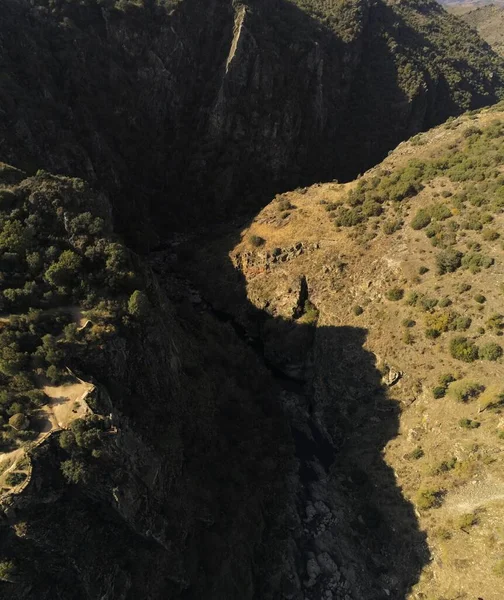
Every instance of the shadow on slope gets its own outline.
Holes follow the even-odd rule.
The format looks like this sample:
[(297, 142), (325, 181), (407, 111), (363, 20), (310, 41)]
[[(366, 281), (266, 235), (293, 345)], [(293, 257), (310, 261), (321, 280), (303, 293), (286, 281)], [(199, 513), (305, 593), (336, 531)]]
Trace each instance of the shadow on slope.
[[(296, 551), (289, 554), (292, 568), (300, 579), (305, 599), (318, 600), (328, 591), (335, 590), (335, 574), (324, 562), (324, 553), (328, 553), (348, 583), (351, 597), (356, 599), (379, 600), (387, 598), (405, 600), (430, 558), (425, 535), (419, 528), (413, 505), (403, 497), (393, 470), (383, 459), (383, 448), (398, 435), (400, 407), (393, 397), (393, 389), (384, 385), (373, 354), (365, 348), (367, 330), (348, 326), (337, 327), (302, 324), (302, 316), (309, 296), (302, 284), (295, 309), (299, 321), (277, 318), (249, 302), (245, 277), (231, 262), (229, 255), (239, 241), (239, 236), (230, 236), (222, 243), (206, 245), (190, 259), (191, 249), (181, 247), (180, 256), (189, 261), (194, 280), (198, 282), (212, 308), (206, 307), (214, 316), (231, 324), (238, 335), (253, 347), (273, 375), (281, 390), (285, 418), (292, 431), (298, 465), (297, 509), (301, 521), (290, 527), (290, 541), (295, 543)], [(272, 573), (263, 574), (257, 599), (269, 597)], [(285, 593), (296, 588), (285, 568), (282, 586)], [(313, 577), (312, 559), (322, 565), (320, 574)], [(184, 273), (186, 264), (179, 266)]]

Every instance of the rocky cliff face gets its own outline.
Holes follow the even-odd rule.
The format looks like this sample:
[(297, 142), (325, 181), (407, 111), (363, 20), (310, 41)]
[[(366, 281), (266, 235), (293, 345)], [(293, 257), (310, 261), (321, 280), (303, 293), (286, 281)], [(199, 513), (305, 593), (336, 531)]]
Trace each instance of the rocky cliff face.
[(29, 171), (42, 166), (52, 171), (83, 177), (110, 191), (119, 226), (133, 236), (140, 226), (146, 235), (135, 235), (147, 245), (154, 243), (152, 223), (181, 228), (185, 224), (213, 220), (259, 207), (266, 193), (322, 179), (347, 178), (369, 167), (402, 139), (443, 120), (455, 112), (493, 102), (504, 84), (502, 65), (469, 29), (462, 30), (435, 2), (390, 4), (357, 0), (320, 6), (315, 2), (210, 0), (203, 9), (199, 0), (182, 0), (169, 9), (156, 3), (61, 2), (1, 0), (0, 53), (5, 73), (0, 98), (1, 155), (5, 161)]

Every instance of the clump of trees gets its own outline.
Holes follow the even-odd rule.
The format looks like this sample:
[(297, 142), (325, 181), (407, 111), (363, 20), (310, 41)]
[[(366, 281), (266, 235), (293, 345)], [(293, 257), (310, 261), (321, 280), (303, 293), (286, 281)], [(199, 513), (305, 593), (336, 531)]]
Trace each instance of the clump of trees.
[(69, 429), (62, 432), (59, 437), (59, 445), (68, 457), (61, 462), (61, 471), (68, 483), (78, 484), (81, 483), (87, 483), (92, 476), (94, 471), (96, 459), (100, 458), (103, 450), (104, 432), (107, 426), (106, 420), (96, 415), (92, 415), (84, 419), (79, 418), (73, 421)]

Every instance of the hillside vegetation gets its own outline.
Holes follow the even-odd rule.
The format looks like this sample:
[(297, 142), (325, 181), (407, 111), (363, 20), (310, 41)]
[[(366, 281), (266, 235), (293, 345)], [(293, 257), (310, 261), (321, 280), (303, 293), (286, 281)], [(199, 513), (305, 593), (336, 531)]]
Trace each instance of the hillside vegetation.
[[(414, 505), (421, 529), (426, 530), (432, 559), (410, 597), (454, 598), (461, 594), (495, 600), (501, 597), (504, 536), (500, 524), (504, 515), (503, 457), (504, 453), (504, 320), (503, 305), (504, 283), (504, 108), (502, 104), (490, 109), (465, 115), (401, 144), (384, 162), (349, 184), (320, 184), (278, 196), (253, 221), (230, 251), (231, 262), (245, 277), (248, 301), (265, 313), (299, 326), (307, 318), (293, 310), (289, 294), (299, 277), (305, 278), (310, 305), (316, 309), (310, 321), (317, 327), (312, 354), (318, 358), (312, 366), (316, 392), (314, 410), (331, 434), (335, 409), (340, 413), (338, 419), (359, 432), (367, 424), (366, 403), (375, 396), (375, 419), (378, 424), (388, 418), (375, 388), (367, 387), (365, 363), (355, 364), (344, 349), (338, 355), (342, 372), (326, 357), (329, 331), (367, 330), (366, 349), (374, 355), (387, 396), (400, 410), (397, 434), (384, 442), (385, 461), (393, 470), (403, 494)], [(378, 468), (369, 463), (369, 447), (377, 443), (372, 432), (360, 436), (360, 448), (342, 449), (340, 458), (365, 471), (377, 487), (376, 506), (391, 527), (401, 528), (400, 504), (390, 499), (378, 476)], [(231, 280), (212, 272), (212, 258), (230, 243), (224, 239), (200, 256), (212, 278), (215, 296), (228, 297)], [(347, 385), (338, 387), (337, 377), (343, 378)], [(333, 397), (328, 390), (340, 390)]]
[[(221, 598), (233, 596), (238, 580), (218, 576), (223, 564), (263, 570), (280, 556), (282, 537), (267, 539), (283, 518), (291, 440), (277, 409), (274, 383), (251, 351), (224, 326), (180, 303), (180, 315), (160, 288), (151, 270), (114, 234), (109, 199), (79, 179), (38, 172), (33, 176), (0, 162), (0, 514), (0, 597), (18, 600), (60, 597), (88, 600), (115, 590), (114, 598), (130, 593), (135, 597), (177, 597), (190, 585), (194, 599), (209, 593)], [(258, 584), (268, 589), (270, 576), (265, 573)], [(256, 524), (271, 518), (268, 533)], [(195, 554), (203, 561), (195, 574), (193, 568)], [(251, 576), (248, 572), (240, 585), (245, 589)], [(254, 523), (254, 535), (245, 523)], [(138, 565), (137, 573), (126, 565)], [(259, 504), (268, 507), (258, 513)]]
[(460, 16), (465, 22), (473, 28), (478, 31), (479, 34), (499, 55), (504, 56), (504, 4), (493, 4), (474, 8), (463, 12)]

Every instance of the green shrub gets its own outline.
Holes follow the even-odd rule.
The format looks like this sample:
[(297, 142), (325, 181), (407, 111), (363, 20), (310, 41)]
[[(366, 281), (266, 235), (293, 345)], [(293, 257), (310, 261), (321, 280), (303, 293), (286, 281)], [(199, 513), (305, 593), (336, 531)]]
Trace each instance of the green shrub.
[(486, 325), (488, 329), (496, 333), (501, 332), (504, 327), (504, 316), (498, 313), (495, 313), (487, 320)]
[(478, 524), (478, 517), (473, 513), (466, 513), (468, 514), (461, 515), (458, 520), (458, 527), (463, 530), (468, 529)]
[(147, 296), (144, 292), (139, 290), (135, 290), (130, 297), (128, 303), (128, 310), (129, 314), (136, 318), (140, 319), (144, 319), (149, 316), (151, 310), (151, 306), (149, 300)]
[(470, 284), (466, 283), (462, 283), (457, 286), (457, 290), (459, 293), (463, 293), (468, 291), (471, 290), (472, 286)]
[(429, 212), (425, 209), (419, 209), (413, 218), (411, 222), (411, 227), (415, 230), (419, 230), (424, 228), (430, 224), (431, 220), (431, 216)]
[(428, 339), (434, 339), (438, 338), (441, 334), (441, 332), (437, 329), (431, 328), (429, 328), (425, 330), (425, 334)]
[(447, 297), (445, 297), (440, 300), (439, 301), (438, 305), (440, 308), (444, 308), (450, 306), (452, 303), (451, 299)]
[(29, 422), (26, 416), (22, 413), (17, 413), (9, 418), (9, 425), (15, 429), (19, 431), (27, 429), (29, 425)]
[(480, 272), (482, 268), (488, 268), (493, 265), (494, 259), (477, 252), (473, 252), (467, 254), (462, 258), (461, 265), (464, 269), (468, 269), (474, 274)]
[(395, 220), (388, 220), (383, 223), (383, 230), (385, 234), (390, 235), (399, 230), (400, 230), (403, 224), (403, 221), (399, 219)]
[(478, 303), (482, 304), (486, 302), (486, 298), (485, 296), (481, 294), (477, 294), (476, 296), (475, 294), (474, 300)]
[(446, 391), (445, 387), (439, 386), (438, 386), (433, 389), (433, 396), (435, 399), (439, 399), (445, 396), (446, 392)]
[(404, 296), (404, 291), (402, 288), (396, 287), (392, 287), (394, 288), (389, 289), (386, 295), (387, 299), (391, 301), (397, 301), (401, 300)]
[(259, 247), (263, 245), (265, 242), (265, 241), (262, 237), (255, 235), (251, 235), (249, 239), (251, 244), (255, 247)]
[(442, 494), (441, 490), (437, 489), (423, 489), (418, 492), (416, 498), (416, 504), (420, 510), (427, 510), (433, 508), (439, 507), (442, 502)]
[(75, 252), (68, 250), (64, 250), (61, 254), (57, 262), (53, 263), (47, 270), (44, 276), (47, 282), (56, 287), (64, 287), (74, 284), (81, 267), (81, 258)]
[(418, 302), (420, 307), (423, 311), (428, 312), (432, 311), (437, 305), (438, 304), (438, 300), (436, 299), (430, 298), (424, 295), (423, 295), (419, 297), (419, 302)]
[(364, 311), (364, 310), (360, 305), (356, 305), (355, 307), (354, 305), (353, 312), (355, 316), (357, 316), (361, 315)]
[(402, 323), (404, 327), (409, 328), (415, 327), (416, 323), (413, 319), (409, 318), (405, 318)]
[(298, 321), (306, 325), (314, 325), (317, 323), (319, 316), (319, 311), (314, 304), (307, 300), (304, 306), (304, 312)]
[(426, 266), (421, 266), (419, 269), (419, 274), (421, 275), (425, 274), (430, 271), (429, 270)]
[(450, 353), (453, 358), (466, 362), (471, 362), (475, 361), (478, 357), (478, 347), (471, 341), (464, 337), (454, 337), (450, 342)]
[(466, 331), (470, 327), (472, 323), (472, 318), (465, 316), (458, 316), (450, 323), (450, 329), (454, 331)]
[(457, 380), (456, 379), (451, 373), (446, 373), (448, 374), (444, 374), (439, 377), (439, 383), (445, 388), (447, 388), (449, 384)]
[(442, 461), (436, 466), (432, 470), (432, 474), (437, 475), (448, 472), (454, 469), (457, 463), (457, 457), (452, 457), (451, 459)]
[(404, 344), (408, 345), (412, 345), (414, 342), (414, 338), (410, 331), (407, 328), (403, 333), (402, 340)]
[(482, 236), (483, 240), (488, 241), (493, 241), (497, 240), (500, 236), (500, 234), (494, 229), (484, 229), (482, 233)]
[(409, 457), (413, 459), (418, 460), (423, 457), (425, 453), (424, 453), (423, 449), (419, 446), (417, 446), (409, 455)]
[(485, 386), (478, 383), (473, 382), (469, 382), (459, 387), (455, 392), (455, 399), (460, 402), (466, 403), (470, 401), (475, 399), (481, 395), (485, 389)]
[(491, 342), (484, 345), (479, 349), (479, 358), (485, 360), (496, 361), (503, 356), (503, 350), (501, 346), (495, 343)]
[(6, 476), (5, 481), (9, 486), (14, 486), (12, 487), (19, 485), (25, 481), (27, 477), (27, 474), (23, 472), (11, 472)]
[(438, 274), (443, 274), (456, 271), (460, 267), (462, 263), (463, 254), (457, 250), (449, 249), (439, 253), (436, 258), (436, 262), (437, 270)]
[(9, 560), (2, 560), (0, 563), (0, 581), (11, 581), (14, 576), (15, 576), (16, 572), (16, 567), (14, 562)]
[(77, 447), (75, 437), (72, 431), (68, 430), (64, 430), (60, 435), (58, 440), (60, 447), (70, 453)]
[(345, 208), (341, 208), (336, 217), (334, 222), (337, 227), (351, 227), (363, 222), (365, 218), (360, 207), (357, 207), (349, 209)]
[(78, 484), (79, 483), (84, 483), (89, 479), (89, 474), (87, 470), (86, 465), (82, 460), (74, 459), (68, 459), (70, 460), (63, 461), (60, 466), (63, 475), (68, 483)]
[(417, 292), (413, 291), (409, 293), (407, 298), (406, 299), (406, 303), (411, 306), (416, 306), (420, 296)]
[(476, 421), (467, 418), (463, 418), (459, 420), (459, 426), (466, 429), (475, 429), (480, 427), (480, 422)]
[(451, 218), (452, 214), (449, 208), (444, 204), (438, 204), (431, 207), (430, 212), (432, 217), (438, 221), (442, 221)]

